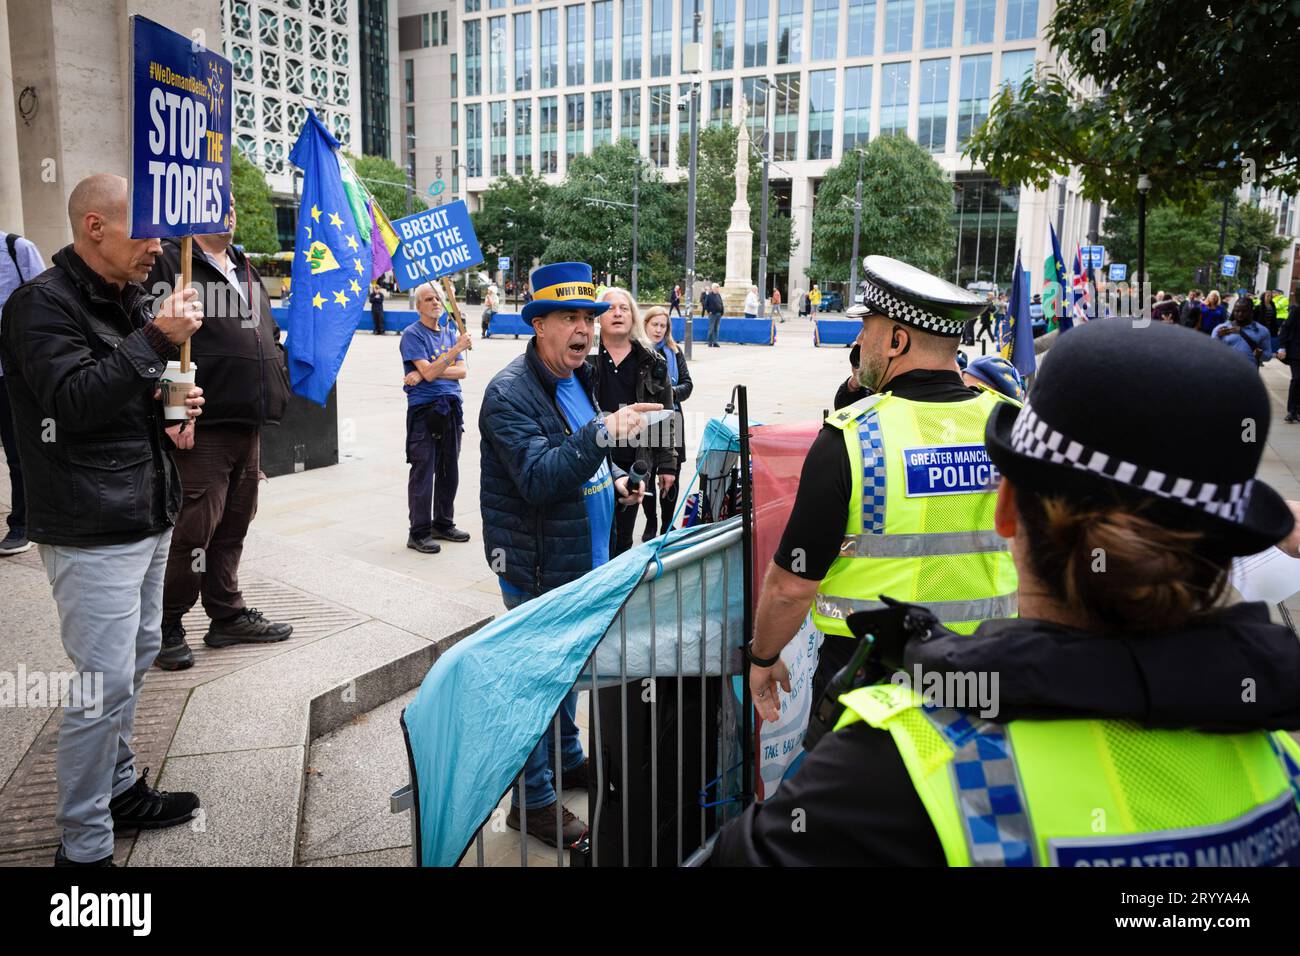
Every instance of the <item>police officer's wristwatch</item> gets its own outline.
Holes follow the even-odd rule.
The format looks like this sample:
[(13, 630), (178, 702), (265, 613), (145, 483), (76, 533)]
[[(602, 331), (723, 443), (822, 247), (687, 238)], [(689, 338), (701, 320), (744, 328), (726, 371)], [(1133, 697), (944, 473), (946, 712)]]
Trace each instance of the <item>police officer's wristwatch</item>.
[(752, 639), (744, 645), (744, 653), (746, 658), (752, 665), (764, 668), (768, 668), (773, 666), (780, 660), (780, 653), (770, 658), (760, 658), (754, 655), (752, 651), (753, 640)]

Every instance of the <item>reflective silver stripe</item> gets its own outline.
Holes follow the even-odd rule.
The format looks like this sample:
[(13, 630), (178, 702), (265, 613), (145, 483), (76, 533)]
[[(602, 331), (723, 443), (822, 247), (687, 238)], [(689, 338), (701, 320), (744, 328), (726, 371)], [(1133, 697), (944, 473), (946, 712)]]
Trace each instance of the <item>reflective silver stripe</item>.
[[(928, 609), (942, 622), (980, 621), (1014, 616), (1018, 608), (1016, 595), (1013, 593), (992, 598), (958, 601), (916, 601)], [(886, 606), (881, 602), (840, 597), (818, 593), (815, 600), (816, 612), (824, 616), (844, 621), (848, 615), (857, 611), (878, 610)]]
[(840, 557), (864, 557), (897, 558), (945, 556), (966, 554), (1002, 552), (1008, 550), (1007, 540), (992, 530), (904, 534), (866, 534), (846, 535), (842, 543)]

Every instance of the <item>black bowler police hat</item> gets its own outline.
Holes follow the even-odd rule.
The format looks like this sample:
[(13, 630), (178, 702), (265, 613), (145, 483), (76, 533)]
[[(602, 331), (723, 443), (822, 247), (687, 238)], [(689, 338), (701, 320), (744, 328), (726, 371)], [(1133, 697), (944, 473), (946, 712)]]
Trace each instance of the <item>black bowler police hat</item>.
[(1023, 409), (1004, 402), (989, 417), (985, 440), (992, 462), (1018, 486), (1043, 494), (1058, 494), (1070, 500), (1130, 502), (1162, 526), (1204, 532), (1208, 551), (1225, 557), (1257, 553), (1281, 541), (1293, 530), (1294, 515), (1278, 493), (1255, 476), (1270, 427), (1270, 398), (1251, 360), (1196, 331), (1162, 323), (1135, 328), (1130, 320), (1114, 318), (1087, 322), (1062, 336), (1046, 355)]
[(988, 306), (988, 302), (955, 285), (901, 261), (886, 256), (870, 255), (863, 260), (865, 277), (861, 285), (865, 303), (873, 313), (881, 314), (892, 320), (941, 336), (959, 337), (970, 319), (979, 316)]

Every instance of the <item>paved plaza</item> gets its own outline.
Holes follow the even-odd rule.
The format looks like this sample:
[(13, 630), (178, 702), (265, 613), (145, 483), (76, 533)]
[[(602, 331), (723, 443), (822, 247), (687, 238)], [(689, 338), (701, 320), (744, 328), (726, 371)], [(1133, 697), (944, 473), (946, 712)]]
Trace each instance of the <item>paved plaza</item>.
[[(118, 839), (117, 858), (130, 865), (328, 864), (402, 864), (410, 861), (407, 817), (388, 815), (388, 793), (406, 780), (406, 758), (396, 716), (438, 653), (504, 610), (496, 582), (483, 557), (478, 500), (478, 413), (484, 389), (494, 373), (523, 351), (525, 338), (475, 341), (464, 386), (466, 421), (456, 522), (473, 536), (468, 544), (443, 543), (440, 555), (422, 555), (408, 549), (402, 375), (397, 336), (356, 335), (339, 378), (340, 464), (267, 481), (240, 575), (248, 603), (296, 626), (292, 639), (280, 644), (213, 651), (202, 644), (202, 611), (185, 619), (197, 666), (178, 673), (149, 673), (136, 724), (138, 760), (164, 788), (196, 790), (204, 812), (191, 826)], [(846, 347), (813, 348), (811, 322), (792, 319), (779, 326), (776, 346), (696, 347), (690, 367), (696, 390), (687, 405), (688, 448), (693, 451), (706, 418), (721, 414), (736, 383), (749, 386), (751, 419), (770, 423), (816, 420), (848, 372)], [(38, 706), (0, 708), (0, 864), (49, 863), (57, 843), (53, 762), (59, 711)], [(0, 672), (60, 671), (70, 666), (59, 642), (56, 611), (36, 548), (0, 562)], [(1300, 499), (1300, 427), (1281, 423), (1289, 371), (1276, 362), (1262, 371), (1274, 400), (1274, 420), (1259, 476), (1286, 496)], [(488, 842), (487, 862), (518, 861), (516, 836), (502, 832)], [(537, 842), (532, 862), (544, 865), (556, 858)], [(1187, 382), (1186, 409), (1195, 415), (1197, 383)], [(466, 315), (472, 331), (479, 327), (477, 307)]]

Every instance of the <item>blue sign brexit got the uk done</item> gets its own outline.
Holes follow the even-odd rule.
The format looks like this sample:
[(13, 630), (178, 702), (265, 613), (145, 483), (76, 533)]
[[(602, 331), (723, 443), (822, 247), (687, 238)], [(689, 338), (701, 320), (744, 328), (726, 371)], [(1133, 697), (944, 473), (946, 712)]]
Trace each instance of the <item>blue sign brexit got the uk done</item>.
[(913, 497), (992, 492), (999, 480), (1000, 474), (990, 458), (983, 443), (945, 446), (930, 446), (904, 449), (902, 453), (906, 485), (905, 497)]
[(392, 224), (399, 240), (399, 247), (392, 255), (393, 270), (399, 289), (405, 291), (416, 286), (474, 266), (484, 262), (465, 201), (461, 200), (396, 220)]
[(130, 17), (134, 75), (131, 86), (130, 186), (131, 232), (133, 238), (180, 236), (221, 232), (227, 230), (231, 180), (231, 62), (192, 40), (139, 15)]

